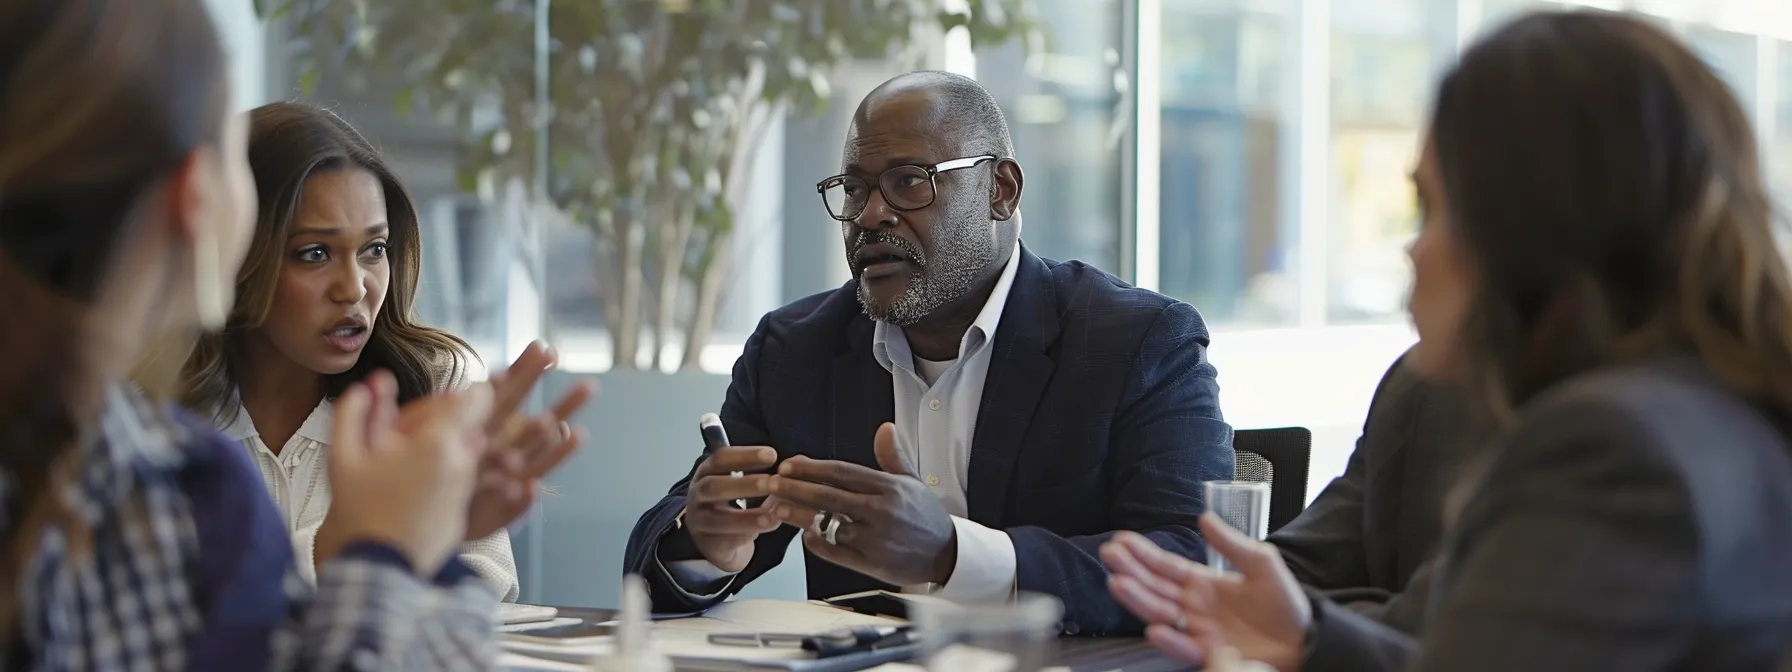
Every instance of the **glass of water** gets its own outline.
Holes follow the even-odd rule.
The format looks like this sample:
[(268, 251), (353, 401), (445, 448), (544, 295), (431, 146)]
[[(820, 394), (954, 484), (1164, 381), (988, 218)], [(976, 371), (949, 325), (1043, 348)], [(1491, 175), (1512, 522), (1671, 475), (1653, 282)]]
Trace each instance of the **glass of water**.
[[(1267, 483), (1252, 481), (1210, 481), (1202, 483), (1207, 511), (1215, 514), (1234, 528), (1257, 540), (1263, 540), (1267, 535), (1270, 495), (1270, 487)], [(1208, 565), (1216, 570), (1228, 572), (1237, 571), (1221, 555), (1210, 546), (1208, 552)]]
[(911, 608), (914, 623), (923, 644), (926, 669), (933, 672), (1038, 672), (1052, 660), (1061, 628), (1063, 606), (1058, 598), (1047, 594), (1021, 593), (1011, 602), (964, 604), (938, 600), (917, 601)]

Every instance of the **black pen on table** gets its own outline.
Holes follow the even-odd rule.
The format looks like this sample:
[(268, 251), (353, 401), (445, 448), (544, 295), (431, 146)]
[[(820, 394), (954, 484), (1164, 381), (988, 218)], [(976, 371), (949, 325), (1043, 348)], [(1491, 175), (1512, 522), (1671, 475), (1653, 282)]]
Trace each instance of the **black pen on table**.
[[(713, 413), (707, 413), (700, 417), (700, 431), (704, 440), (706, 456), (712, 455), (721, 450), (730, 447), (729, 439), (718, 415)], [(747, 500), (743, 498), (734, 500), (735, 507), (743, 510), (747, 508)], [(731, 471), (730, 476), (737, 479), (744, 476), (743, 471)]]

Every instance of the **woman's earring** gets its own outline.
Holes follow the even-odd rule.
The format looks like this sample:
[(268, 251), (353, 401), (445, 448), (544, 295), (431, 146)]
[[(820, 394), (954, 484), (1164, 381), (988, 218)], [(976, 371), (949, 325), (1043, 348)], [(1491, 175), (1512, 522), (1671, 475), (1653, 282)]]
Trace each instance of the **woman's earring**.
[(220, 329), (227, 324), (228, 314), (220, 269), (220, 261), (216, 237), (206, 234), (195, 235), (193, 248), (195, 277), (194, 284), (196, 307), (201, 326), (208, 330)]

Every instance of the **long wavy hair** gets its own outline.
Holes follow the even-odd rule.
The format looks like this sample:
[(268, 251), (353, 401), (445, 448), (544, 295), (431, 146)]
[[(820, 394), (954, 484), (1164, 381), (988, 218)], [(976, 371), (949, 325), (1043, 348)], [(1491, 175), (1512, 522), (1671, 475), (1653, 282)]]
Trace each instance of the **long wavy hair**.
[(88, 531), (63, 496), (80, 470), (80, 447), (97, 420), (109, 375), (94, 368), (95, 334), (88, 323), (119, 249), (141, 224), (141, 200), (203, 145), (222, 143), (228, 102), (225, 56), (217, 33), (201, 0), (25, 0), (0, 2), (0, 316), (0, 351), (10, 359), (0, 370), (0, 472), (10, 493), (0, 507), (6, 540), (0, 552), (0, 649), (11, 649), (20, 615), (17, 588), (46, 528), (61, 528), (76, 556), (88, 552)]
[(1542, 12), (1517, 19), (1466, 51), (1439, 88), (1431, 132), (1456, 241), (1474, 263), (1475, 292), (1462, 333), (1473, 387), (1497, 419), (1561, 380), (1589, 370), (1671, 352), (1692, 354), (1736, 391), (1776, 414), (1792, 414), (1792, 287), (1772, 229), (1774, 220), (1750, 123), (1732, 91), (1686, 45), (1647, 20), (1631, 15), (1598, 11)]
[(276, 102), (250, 112), (249, 162), (261, 197), (258, 220), (248, 256), (237, 277), (237, 300), (225, 330), (201, 337), (182, 366), (176, 393), (181, 406), (227, 423), (240, 406), (235, 403), (236, 385), (245, 364), (242, 339), (264, 323), (273, 309), (284, 261), (283, 251), (310, 177), (328, 171), (359, 167), (377, 177), (383, 188), (389, 225), (388, 258), (392, 276), (383, 305), (373, 323), (370, 338), (356, 365), (346, 372), (326, 377), (326, 397), (333, 397), (374, 370), (387, 369), (396, 376), (401, 403), (442, 390), (463, 377), (471, 349), (462, 339), (419, 323), (413, 311), (421, 259), (419, 217), (412, 200), (398, 178), (370, 143), (347, 122), (329, 110), (300, 102)]

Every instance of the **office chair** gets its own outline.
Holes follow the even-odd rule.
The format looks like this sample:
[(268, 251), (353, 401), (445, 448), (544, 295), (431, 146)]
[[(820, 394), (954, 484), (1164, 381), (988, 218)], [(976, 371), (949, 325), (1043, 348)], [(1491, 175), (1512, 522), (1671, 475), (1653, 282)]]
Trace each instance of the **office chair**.
[(1305, 507), (1312, 437), (1311, 430), (1301, 427), (1235, 430), (1233, 445), (1235, 453), (1235, 480), (1269, 483), (1271, 488), (1268, 531), (1272, 533), (1298, 516)]

